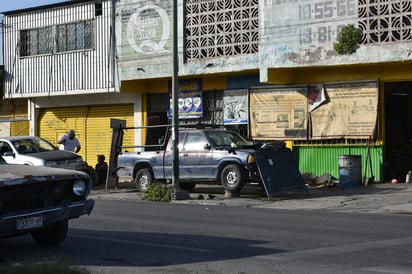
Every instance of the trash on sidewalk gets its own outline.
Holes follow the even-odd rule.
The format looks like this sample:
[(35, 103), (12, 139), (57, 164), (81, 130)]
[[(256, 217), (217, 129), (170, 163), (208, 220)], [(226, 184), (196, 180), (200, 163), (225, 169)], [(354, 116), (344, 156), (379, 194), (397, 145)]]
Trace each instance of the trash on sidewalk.
[(318, 176), (312, 173), (306, 172), (308, 173), (302, 173), (302, 176), (304, 180), (307, 187), (319, 187), (317, 188), (326, 187), (337, 187), (339, 186), (339, 182), (336, 178), (331, 175), (327, 173), (322, 174), (321, 176)]

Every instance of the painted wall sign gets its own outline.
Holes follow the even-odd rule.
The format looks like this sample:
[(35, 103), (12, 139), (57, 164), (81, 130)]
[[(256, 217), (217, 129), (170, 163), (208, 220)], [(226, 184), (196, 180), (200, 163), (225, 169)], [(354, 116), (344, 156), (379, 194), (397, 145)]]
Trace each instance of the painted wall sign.
[(118, 45), (120, 76), (121, 80), (148, 79), (146, 78), (166, 77), (171, 75), (172, 64), (171, 53), (171, 2), (163, 1), (141, 1), (125, 0), (119, 11), (121, 15), (119, 24), (121, 33), (117, 33), (117, 37), (121, 37), (121, 41)]
[(170, 52), (164, 48), (170, 36), (170, 24), (168, 15), (166, 11), (160, 7), (155, 5), (145, 5), (134, 12), (130, 17), (127, 26), (127, 40), (130, 46), (135, 52), (143, 54), (152, 54), (160, 52)]

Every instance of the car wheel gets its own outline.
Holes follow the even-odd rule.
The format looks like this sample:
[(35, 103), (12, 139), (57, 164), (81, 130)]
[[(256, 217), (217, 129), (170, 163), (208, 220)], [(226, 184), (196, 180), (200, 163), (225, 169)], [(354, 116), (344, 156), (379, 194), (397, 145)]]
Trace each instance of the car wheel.
[(244, 185), (246, 180), (246, 176), (244, 170), (239, 166), (235, 164), (230, 164), (226, 166), (222, 169), (221, 176), (221, 183), (225, 189), (226, 190), (232, 192), (239, 192), (242, 188)]
[(151, 172), (150, 169), (144, 168), (145, 169), (141, 169), (136, 173), (135, 182), (136, 186), (139, 192), (146, 192), (150, 186), (153, 182), (153, 177)]
[(58, 222), (48, 227), (41, 230), (31, 232), (32, 237), (35, 241), (38, 244), (44, 246), (56, 246), (63, 242), (66, 237), (68, 229), (68, 220)]
[(179, 186), (182, 190), (190, 191), (194, 189), (196, 185), (196, 183), (180, 183)]

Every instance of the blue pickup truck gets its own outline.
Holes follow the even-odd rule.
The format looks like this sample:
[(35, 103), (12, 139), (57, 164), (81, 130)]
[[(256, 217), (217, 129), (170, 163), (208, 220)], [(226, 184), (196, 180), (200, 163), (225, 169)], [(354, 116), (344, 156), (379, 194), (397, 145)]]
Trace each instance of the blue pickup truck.
[[(254, 183), (263, 184), (269, 197), (276, 192), (298, 185), (300, 189), (304, 184), (296, 165), (292, 158), (290, 150), (279, 144), (263, 145), (259, 143), (254, 144), (246, 140), (237, 133), (223, 129), (208, 128), (190, 129), (179, 130), (179, 185), (181, 189), (190, 190), (194, 188), (196, 184), (205, 183), (214, 183), (221, 184), (225, 190), (233, 193), (240, 192), (246, 183)], [(167, 182), (172, 180), (173, 162), (172, 139), (164, 142), (164, 147), (152, 148), (146, 148), (142, 151), (121, 151), (117, 157), (117, 177), (121, 180), (134, 180), (138, 191), (145, 192), (153, 182)]]

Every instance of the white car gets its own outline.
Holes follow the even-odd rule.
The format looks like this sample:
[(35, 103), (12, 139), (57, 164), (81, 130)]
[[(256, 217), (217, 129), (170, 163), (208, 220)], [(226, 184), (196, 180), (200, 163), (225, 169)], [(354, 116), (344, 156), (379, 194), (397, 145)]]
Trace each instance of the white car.
[(85, 171), (86, 165), (81, 156), (73, 152), (60, 150), (55, 146), (46, 140), (42, 138), (34, 136), (12, 136), (10, 137), (6, 137), (0, 138), (0, 156), (9, 164), (19, 164), (35, 166), (43, 166), (68, 169), (74, 170)]

